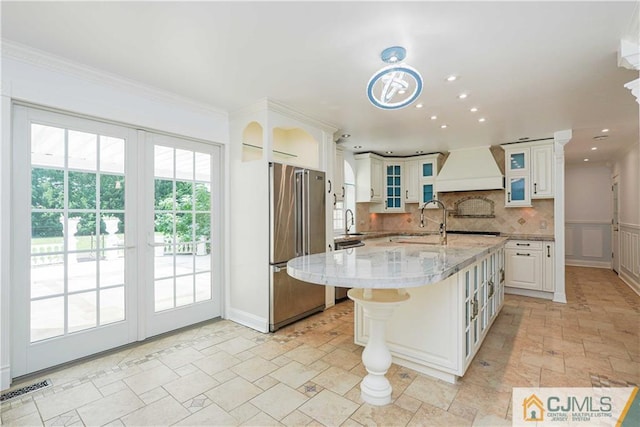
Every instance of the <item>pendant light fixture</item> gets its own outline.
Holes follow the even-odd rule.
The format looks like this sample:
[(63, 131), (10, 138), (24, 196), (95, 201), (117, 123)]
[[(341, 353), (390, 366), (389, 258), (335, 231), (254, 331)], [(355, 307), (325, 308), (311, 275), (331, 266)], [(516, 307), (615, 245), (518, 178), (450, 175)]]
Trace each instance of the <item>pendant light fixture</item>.
[(370, 79), (367, 86), (367, 95), (370, 102), (376, 107), (387, 110), (401, 109), (411, 104), (420, 96), (423, 85), (423, 81), (419, 72), (414, 68), (402, 62), (406, 56), (406, 49), (400, 46), (393, 46), (383, 50), (380, 55), (383, 62), (390, 64), (377, 71)]

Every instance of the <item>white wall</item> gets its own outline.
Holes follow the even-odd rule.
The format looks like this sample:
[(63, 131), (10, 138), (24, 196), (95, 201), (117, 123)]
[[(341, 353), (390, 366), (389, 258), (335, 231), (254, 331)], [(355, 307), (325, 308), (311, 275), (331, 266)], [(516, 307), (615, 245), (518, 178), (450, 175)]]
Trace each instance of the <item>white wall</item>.
[(640, 140), (617, 158), (613, 168), (613, 179), (618, 182), (619, 194), (619, 272), (620, 278), (630, 285), (640, 295)]
[(611, 221), (613, 210), (611, 184), (612, 184), (611, 173), (611, 168), (604, 165), (589, 165), (587, 166), (567, 166), (565, 170), (565, 215), (566, 221)]
[[(66, 111), (150, 129), (224, 144), (228, 144), (229, 136), (227, 113), (208, 106), (202, 105), (147, 87), (40, 52), (7, 42), (2, 40), (2, 116), (2, 140), (0, 146), (0, 352), (0, 391), (10, 386), (10, 317), (8, 311), (10, 304), (10, 234), (11, 226), (9, 193), (11, 178), (11, 103), (18, 101)], [(224, 182), (225, 206), (228, 206), (228, 182)], [(224, 254), (228, 253), (228, 238), (227, 234)], [(228, 259), (224, 259), (223, 263), (226, 275)]]

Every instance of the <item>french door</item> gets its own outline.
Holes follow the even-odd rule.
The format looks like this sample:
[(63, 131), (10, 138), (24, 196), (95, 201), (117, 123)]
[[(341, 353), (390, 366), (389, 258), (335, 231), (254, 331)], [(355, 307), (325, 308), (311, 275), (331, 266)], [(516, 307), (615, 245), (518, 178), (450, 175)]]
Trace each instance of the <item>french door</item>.
[[(165, 141), (162, 136), (122, 126), (21, 106), (14, 106), (12, 192), (13, 211), (12, 222), (12, 376), (16, 377), (220, 315), (219, 209), (219, 147), (175, 138)], [(169, 177), (168, 166), (172, 161), (173, 175)], [(166, 144), (154, 149), (161, 140)]]

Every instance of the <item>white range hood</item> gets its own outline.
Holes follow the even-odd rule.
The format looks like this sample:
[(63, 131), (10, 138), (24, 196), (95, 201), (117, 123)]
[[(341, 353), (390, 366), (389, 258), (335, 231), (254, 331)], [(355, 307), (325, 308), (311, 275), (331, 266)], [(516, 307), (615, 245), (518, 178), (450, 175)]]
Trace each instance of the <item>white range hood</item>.
[(504, 178), (502, 172), (498, 166), (489, 146), (483, 146), (464, 149), (452, 150), (445, 162), (437, 177), (437, 192), (443, 192), (487, 190), (504, 189)]

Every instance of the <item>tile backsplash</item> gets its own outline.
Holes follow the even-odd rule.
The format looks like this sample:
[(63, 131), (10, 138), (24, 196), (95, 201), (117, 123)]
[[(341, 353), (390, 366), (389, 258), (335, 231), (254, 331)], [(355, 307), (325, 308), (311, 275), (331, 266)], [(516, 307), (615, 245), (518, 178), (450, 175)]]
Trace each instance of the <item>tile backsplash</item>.
[[(532, 207), (520, 208), (505, 208), (504, 203), (504, 190), (484, 191), (440, 193), (439, 198), (445, 205), (448, 211), (447, 222), (447, 230), (480, 231), (494, 231), (510, 234), (543, 235), (554, 235), (554, 199), (540, 199), (532, 201)], [(381, 214), (369, 213), (369, 203), (357, 203), (357, 230), (362, 232), (367, 231), (396, 231), (400, 232), (437, 231), (442, 217), (442, 209), (425, 209), (425, 227), (420, 229), (420, 204), (407, 204), (409, 212), (405, 213), (387, 213)], [(494, 202), (494, 218), (479, 218), (455, 217), (453, 212), (456, 202), (467, 197), (480, 197)]]

